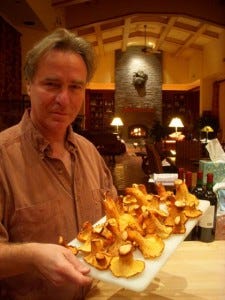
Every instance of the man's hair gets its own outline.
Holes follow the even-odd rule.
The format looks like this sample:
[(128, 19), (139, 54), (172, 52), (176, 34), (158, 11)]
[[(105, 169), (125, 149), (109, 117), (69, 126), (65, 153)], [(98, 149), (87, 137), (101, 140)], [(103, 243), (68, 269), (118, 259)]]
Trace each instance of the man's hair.
[(24, 68), (25, 79), (28, 81), (32, 81), (35, 75), (39, 61), (46, 53), (52, 50), (56, 50), (75, 53), (80, 54), (84, 61), (87, 69), (87, 83), (91, 80), (95, 70), (95, 56), (93, 48), (90, 43), (82, 38), (77, 36), (73, 33), (63, 28), (60, 28), (55, 30), (55, 31), (38, 42), (27, 54), (25, 63)]

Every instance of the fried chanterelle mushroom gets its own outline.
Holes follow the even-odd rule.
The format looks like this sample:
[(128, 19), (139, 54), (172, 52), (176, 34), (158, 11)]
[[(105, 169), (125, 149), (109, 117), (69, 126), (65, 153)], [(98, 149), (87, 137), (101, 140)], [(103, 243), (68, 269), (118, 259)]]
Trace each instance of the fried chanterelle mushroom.
[[(157, 194), (149, 194), (143, 184), (134, 184), (130, 187), (125, 188), (125, 196), (120, 196), (115, 200), (110, 197), (106, 194), (103, 203), (106, 217), (105, 221), (97, 225), (93, 225), (89, 222), (85, 222), (77, 237), (81, 245), (75, 250), (81, 253), (85, 261), (89, 264), (100, 270), (111, 270), (114, 276), (128, 278), (137, 274), (143, 271), (145, 267), (145, 260), (159, 257), (162, 253), (165, 247), (164, 240), (169, 238), (173, 234), (183, 234), (187, 231), (185, 225), (189, 218), (196, 218), (203, 213), (197, 208), (199, 201), (194, 195), (190, 194), (185, 183), (181, 180), (176, 180), (174, 184), (177, 193), (167, 191), (163, 185), (158, 183), (156, 187)], [(144, 259), (142, 260), (135, 260), (133, 256), (133, 252), (136, 248), (139, 249)]]
[(104, 251), (103, 245), (103, 241), (100, 239), (93, 239), (91, 242), (91, 251), (88, 255), (84, 257), (84, 260), (91, 265), (92, 265), (96, 268), (101, 270), (105, 270), (109, 267), (112, 257)]
[(128, 278), (133, 276), (143, 271), (145, 267), (145, 263), (143, 261), (139, 260), (135, 260), (133, 257), (133, 248), (131, 243), (130, 243), (120, 246), (119, 251), (119, 256), (113, 257), (111, 261), (110, 268), (110, 269), (114, 276), (119, 277), (123, 277)]
[(59, 236), (58, 243), (63, 246), (70, 250), (74, 255), (77, 255), (78, 251), (77, 247), (70, 245), (66, 244), (62, 236)]

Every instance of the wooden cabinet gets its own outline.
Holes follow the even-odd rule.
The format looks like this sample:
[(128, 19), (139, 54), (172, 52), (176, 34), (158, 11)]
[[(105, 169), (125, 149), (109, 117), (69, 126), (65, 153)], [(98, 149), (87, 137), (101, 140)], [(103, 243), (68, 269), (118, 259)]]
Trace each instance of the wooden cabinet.
[(105, 130), (111, 128), (110, 124), (114, 115), (114, 90), (87, 90), (86, 92), (85, 113), (86, 119), (85, 126), (87, 130)]
[(162, 96), (162, 124), (167, 127), (169, 123), (173, 117), (180, 117), (184, 124), (184, 130), (190, 133), (194, 133), (196, 129), (196, 125), (199, 119), (199, 108), (200, 98), (199, 89), (194, 90), (186, 91), (163, 91)]

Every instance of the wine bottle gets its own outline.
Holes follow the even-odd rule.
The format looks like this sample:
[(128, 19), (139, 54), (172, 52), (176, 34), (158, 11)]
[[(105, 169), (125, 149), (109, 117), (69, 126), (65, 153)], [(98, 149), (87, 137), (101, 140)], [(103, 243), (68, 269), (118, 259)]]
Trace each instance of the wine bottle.
[(217, 200), (217, 196), (216, 195), (213, 191), (213, 174), (208, 172), (207, 177), (206, 189), (205, 191), (203, 200), (207, 200), (210, 202), (210, 206), (202, 217), (199, 222), (199, 240), (205, 242), (210, 242), (214, 241), (215, 237), (216, 223)]
[[(199, 199), (201, 200), (204, 199), (204, 193), (205, 191), (203, 183), (203, 172), (202, 170), (198, 170), (197, 173), (196, 185), (193, 188), (191, 192), (193, 194)], [(194, 240), (198, 240), (198, 235), (199, 229), (198, 222), (194, 228), (193, 227), (192, 234), (192, 239)]]
[(192, 190), (192, 194), (193, 194), (199, 199), (204, 199), (204, 192), (205, 192), (203, 184), (203, 172), (202, 170), (198, 170), (197, 173), (197, 178), (195, 187)]
[(185, 182), (189, 192), (193, 191), (192, 190), (192, 172), (191, 171), (187, 171), (185, 175)]
[[(191, 193), (192, 189), (192, 173), (191, 171), (187, 171), (185, 174), (185, 183), (188, 189), (189, 193)], [(193, 228), (190, 233), (189, 233), (185, 239), (185, 241), (190, 241), (195, 239), (195, 228)]]

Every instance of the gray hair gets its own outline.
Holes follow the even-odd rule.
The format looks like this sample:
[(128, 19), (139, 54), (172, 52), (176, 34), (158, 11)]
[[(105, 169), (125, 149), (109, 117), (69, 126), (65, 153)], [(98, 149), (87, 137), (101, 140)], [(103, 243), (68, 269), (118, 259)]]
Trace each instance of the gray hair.
[(28, 81), (32, 81), (35, 75), (39, 61), (43, 56), (46, 53), (52, 50), (57, 50), (64, 51), (73, 52), (77, 54), (80, 54), (84, 61), (87, 69), (87, 83), (91, 80), (95, 70), (95, 56), (93, 48), (90, 43), (82, 38), (75, 35), (74, 33), (63, 28), (60, 28), (55, 30), (55, 31), (38, 42), (27, 54), (25, 63), (24, 68), (25, 79)]

